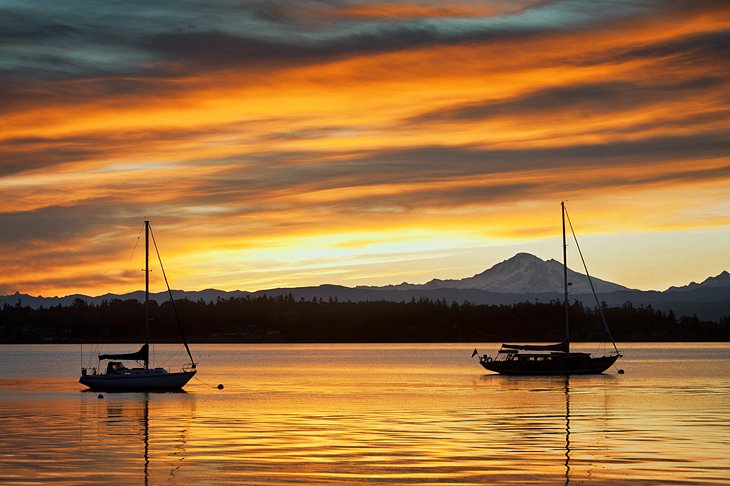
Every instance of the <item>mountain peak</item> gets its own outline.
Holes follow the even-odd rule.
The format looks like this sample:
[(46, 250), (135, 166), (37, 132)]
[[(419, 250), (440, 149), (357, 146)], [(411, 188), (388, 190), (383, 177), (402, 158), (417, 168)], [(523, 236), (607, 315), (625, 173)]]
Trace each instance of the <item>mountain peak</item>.
[[(408, 288), (416, 288), (437, 289), (441, 288), (462, 289), (477, 289), (503, 293), (527, 294), (540, 293), (563, 293), (563, 264), (553, 259), (546, 261), (529, 253), (521, 252), (472, 277), (458, 280), (433, 280), (422, 286), (412, 286)], [(569, 269), (568, 275), (572, 293), (591, 293), (590, 285), (586, 276)], [(626, 287), (598, 279), (592, 278), (597, 292), (604, 293), (626, 290)]]
[(473, 276), (472, 278), (480, 277), (496, 270), (502, 272), (510, 272), (528, 267), (545, 263), (543, 260), (536, 256), (529, 253), (521, 252), (507, 259), (480, 273)]
[(542, 261), (544, 261), (543, 260), (536, 256), (530, 253), (524, 252), (519, 252), (512, 257), (506, 260), (506, 261), (513, 260), (529, 260), (536, 261), (534, 260)]

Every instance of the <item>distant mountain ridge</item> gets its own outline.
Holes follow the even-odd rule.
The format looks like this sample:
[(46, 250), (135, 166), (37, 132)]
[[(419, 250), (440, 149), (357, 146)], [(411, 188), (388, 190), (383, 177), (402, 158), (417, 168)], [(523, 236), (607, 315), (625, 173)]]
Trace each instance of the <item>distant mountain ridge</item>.
[[(471, 302), (475, 304), (493, 304), (506, 305), (528, 301), (549, 301), (563, 298), (563, 264), (553, 259), (546, 261), (527, 253), (519, 253), (513, 257), (497, 264), (481, 273), (462, 279), (446, 280), (434, 279), (424, 284), (405, 283), (380, 287), (365, 286), (347, 287), (335, 285), (260, 290), (255, 292), (208, 289), (199, 291), (173, 290), (175, 299), (203, 300), (207, 302), (234, 297), (291, 295), (296, 299), (337, 299), (341, 301), (405, 301), (422, 298), (433, 300), (440, 299), (450, 302)], [(693, 282), (683, 287), (671, 287), (664, 291), (640, 291), (594, 277), (592, 279), (600, 300), (614, 306), (630, 302), (635, 305), (648, 305), (667, 311), (672, 310), (678, 315), (696, 315), (702, 319), (717, 320), (730, 314), (730, 273), (724, 271), (717, 276), (708, 278), (701, 283)], [(106, 294), (93, 297), (77, 294), (61, 297), (37, 297), (19, 293), (0, 297), (0, 305), (20, 305), (33, 307), (68, 306), (78, 299), (95, 304), (115, 299), (144, 299), (143, 290), (125, 294)], [(586, 276), (568, 268), (571, 299), (593, 306), (595, 302)], [(168, 300), (168, 292), (150, 293), (151, 299), (160, 303)]]
[(709, 277), (701, 283), (692, 282), (686, 286), (678, 287), (671, 286), (666, 292), (681, 292), (694, 290), (702, 288), (723, 288), (727, 287), (730, 288), (730, 274), (728, 271), (724, 271), (715, 277)]

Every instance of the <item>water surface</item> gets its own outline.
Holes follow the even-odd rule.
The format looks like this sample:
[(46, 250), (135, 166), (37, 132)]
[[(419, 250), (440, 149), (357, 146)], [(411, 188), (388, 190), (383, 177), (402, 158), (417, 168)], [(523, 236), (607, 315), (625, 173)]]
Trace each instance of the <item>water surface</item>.
[[(78, 345), (3, 345), (0, 354), (0, 484), (233, 484), (312, 483), (475, 484), (494, 483), (591, 484), (727, 484), (730, 474), (730, 344), (632, 344), (621, 347), (626, 357), (617, 364), (627, 372), (619, 376), (613, 368), (604, 375), (564, 377), (508, 377), (486, 373), (470, 356), (473, 346), (464, 344), (280, 345), (206, 345), (192, 345), (200, 371), (182, 393), (104, 393), (102, 399), (77, 383), (80, 365), (89, 363), (89, 347), (82, 361)], [(177, 346), (156, 345), (155, 357), (168, 362), (180, 353)], [(481, 352), (494, 350), (497, 345), (478, 345)], [(209, 386), (224, 383), (224, 391)]]

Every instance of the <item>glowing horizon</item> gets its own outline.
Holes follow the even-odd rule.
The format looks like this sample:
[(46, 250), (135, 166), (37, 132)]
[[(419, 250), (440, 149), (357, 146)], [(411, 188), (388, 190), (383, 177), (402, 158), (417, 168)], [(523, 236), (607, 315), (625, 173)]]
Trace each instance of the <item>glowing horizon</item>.
[(560, 260), (559, 202), (566, 198), (593, 275), (633, 288), (658, 290), (703, 280), (730, 268), (730, 33), (730, 7), (720, 2), (610, 2), (589, 4), (527, 1), (502, 3), (374, 2), (241, 4), (236, 8), (190, 1), (125, 9), (74, 2), (7, 2), (0, 9), (0, 74), (0, 187), (1, 263), (0, 294), (17, 292), (46, 295), (123, 293), (141, 288), (139, 272), (130, 271), (129, 257), (144, 218), (152, 221), (173, 288), (239, 290), (326, 284), (380, 285), (472, 276), (521, 251)]

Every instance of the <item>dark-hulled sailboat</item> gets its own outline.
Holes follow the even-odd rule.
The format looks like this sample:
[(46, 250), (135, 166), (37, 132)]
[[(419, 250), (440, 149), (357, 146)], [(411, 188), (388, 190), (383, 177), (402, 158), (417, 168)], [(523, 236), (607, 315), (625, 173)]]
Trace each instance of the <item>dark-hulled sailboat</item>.
[[(151, 231), (149, 221), (145, 221), (145, 300), (144, 304), (145, 314), (145, 342), (137, 352), (118, 354), (99, 354), (99, 361), (108, 360), (106, 371), (102, 373), (97, 373), (95, 368), (90, 374), (86, 368), (82, 368), (79, 382), (93, 390), (104, 391), (151, 391), (180, 390), (196, 373), (196, 366), (181, 326), (180, 331), (182, 340), (191, 362), (179, 372), (172, 372), (160, 367), (150, 368), (149, 353), (150, 330), (149, 307), (149, 238)], [(128, 368), (120, 361), (112, 360), (128, 360), (142, 363), (143, 367)], [(174, 302), (169, 285), (167, 287), (174, 310)], [(167, 285), (167, 279), (162, 267), (162, 272)]]
[[(565, 221), (567, 212), (564, 202), (561, 202), (563, 238), (563, 269), (564, 285), (565, 335), (561, 343), (541, 345), (513, 344), (503, 344), (495, 358), (485, 355), (479, 356), (479, 362), (485, 369), (506, 375), (551, 375), (596, 374), (604, 372), (622, 356), (619, 352), (614, 341), (597, 297), (596, 301), (606, 334), (613, 344), (613, 351), (601, 356), (595, 356), (589, 353), (570, 351), (568, 285), (567, 274), (567, 250)], [(596, 294), (591, 278), (583, 260), (584, 267), (595, 298)], [(478, 356), (476, 348), (471, 357)], [(573, 235), (577, 244), (577, 239), (573, 230)]]

